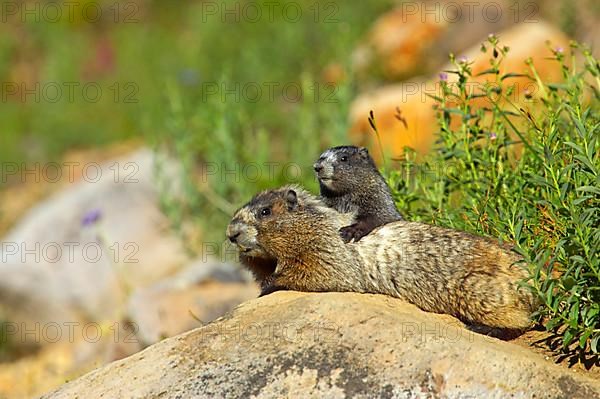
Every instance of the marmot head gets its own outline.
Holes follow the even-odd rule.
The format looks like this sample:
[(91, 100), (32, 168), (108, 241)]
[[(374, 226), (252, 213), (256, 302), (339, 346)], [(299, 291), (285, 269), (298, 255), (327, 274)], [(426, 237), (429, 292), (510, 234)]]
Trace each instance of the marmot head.
[(352, 223), (355, 215), (339, 213), (328, 207), (317, 198), (298, 186), (289, 185), (277, 189), (264, 191), (255, 196), (235, 213), (227, 228), (227, 238), (237, 246), (242, 254), (246, 256), (269, 258), (277, 258), (283, 253), (288, 256), (294, 256), (293, 251), (305, 248), (306, 244), (314, 240), (316, 235), (322, 233), (329, 227), (333, 236), (337, 237), (339, 228)]
[[(278, 190), (264, 191), (256, 195), (246, 204), (236, 211), (226, 230), (226, 234), (229, 240), (238, 247), (241, 253), (247, 256), (260, 257), (268, 257), (269, 253), (260, 244), (258, 238), (260, 225), (282, 212), (287, 206), (288, 199), (286, 198), (288, 194)], [(292, 207), (293, 205), (295, 191), (290, 187), (289, 198)]]
[(362, 177), (372, 176), (373, 170), (377, 171), (376, 165), (365, 147), (347, 146), (337, 146), (329, 149), (322, 153), (313, 166), (320, 184), (321, 193), (327, 195), (343, 195), (356, 190), (360, 186), (364, 186), (367, 182)]

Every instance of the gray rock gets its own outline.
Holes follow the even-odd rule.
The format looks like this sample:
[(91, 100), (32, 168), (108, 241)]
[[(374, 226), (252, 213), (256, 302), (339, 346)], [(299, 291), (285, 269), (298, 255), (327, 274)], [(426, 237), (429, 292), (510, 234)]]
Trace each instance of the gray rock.
[(144, 288), (140, 288), (133, 293), (128, 303), (128, 319), (135, 325), (137, 338), (145, 345), (153, 344), (164, 338), (176, 335), (211, 321), (230, 311), (236, 306), (249, 299), (256, 298), (259, 293), (257, 284), (252, 282), (248, 272), (234, 265), (212, 261), (206, 262), (199, 259), (174, 276)]
[[(119, 320), (128, 290), (149, 284), (175, 272), (187, 261), (182, 244), (168, 229), (168, 221), (158, 208), (159, 196), (154, 177), (155, 157), (150, 150), (142, 149), (126, 157), (88, 168), (86, 178), (71, 184), (57, 194), (34, 207), (2, 241), (0, 252), (0, 319), (8, 320), (18, 328), (16, 343), (33, 340), (42, 345), (47, 343), (42, 334), (23, 334), (24, 330), (41, 329), (48, 323), (56, 323), (66, 337), (67, 328), (65, 323), (80, 323), (105, 320)], [(177, 166), (167, 162), (164, 168), (174, 174)]]
[(333, 398), (589, 398), (600, 398), (600, 382), (560, 367), (519, 346), (470, 332), (452, 317), (427, 313), (397, 299), (381, 296), (350, 293), (313, 294), (290, 292), (279, 292), (243, 304), (232, 313), (206, 326), (156, 344), (126, 359), (115, 362), (64, 385), (43, 398), (156, 398), (217, 398), (270, 398), (274, 397)]

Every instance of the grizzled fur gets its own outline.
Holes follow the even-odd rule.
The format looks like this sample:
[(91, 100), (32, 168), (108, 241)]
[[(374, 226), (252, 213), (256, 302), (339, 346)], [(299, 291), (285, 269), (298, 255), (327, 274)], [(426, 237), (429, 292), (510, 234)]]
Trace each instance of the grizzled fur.
[[(253, 200), (236, 212), (227, 230), (227, 235), (239, 248), (243, 259), (271, 259), (270, 267), (275, 271), (263, 281), (263, 294), (279, 289), (319, 292), (331, 291), (385, 294), (411, 302), (426, 311), (450, 314), (468, 323), (496, 328), (511, 329), (524, 329), (530, 325), (530, 317), (535, 305), (531, 292), (517, 284), (528, 275), (518, 263), (521, 259), (516, 254), (499, 246), (494, 241), (462, 232), (414, 222), (398, 221), (380, 227), (357, 243), (344, 243), (338, 232), (350, 215), (340, 214), (297, 187), (288, 186), (258, 194)], [(255, 266), (245, 264), (251, 269)]]
[[(265, 191), (257, 195), (247, 204), (236, 212), (227, 229), (227, 235), (230, 241), (238, 247), (240, 254), (240, 262), (251, 271), (265, 293), (270, 287), (272, 278), (278, 264), (277, 255), (266, 246), (262, 245), (260, 238), (278, 231), (283, 235), (285, 227), (278, 221), (274, 227), (270, 224), (262, 225), (261, 221), (270, 220), (261, 214), (265, 208), (269, 208), (271, 215), (284, 212), (282, 192), (276, 191)], [(299, 207), (295, 210), (320, 209), (321, 214), (328, 218), (339, 229), (354, 222), (354, 213), (340, 213), (328, 207), (315, 197), (298, 186), (287, 186), (287, 188), (294, 191)]]
[(315, 172), (319, 181), (321, 197), (327, 205), (341, 212), (355, 212), (357, 215), (355, 224), (341, 228), (340, 233), (346, 242), (359, 240), (375, 228), (385, 224), (403, 219), (396, 207), (389, 188), (366, 148), (351, 146), (341, 146), (328, 149), (323, 153), (314, 165)]

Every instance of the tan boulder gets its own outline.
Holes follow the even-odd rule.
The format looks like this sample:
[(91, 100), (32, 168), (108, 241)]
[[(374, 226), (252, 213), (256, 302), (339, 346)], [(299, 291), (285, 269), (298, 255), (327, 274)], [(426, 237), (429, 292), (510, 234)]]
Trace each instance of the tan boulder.
[(275, 397), (356, 398), (434, 398), (600, 398), (600, 381), (560, 367), (519, 346), (470, 332), (451, 317), (427, 313), (397, 299), (381, 296), (350, 293), (321, 293), (279, 292), (241, 304), (235, 311), (206, 326), (156, 344), (139, 353), (96, 370), (44, 396), (48, 398), (169, 398), (184, 397), (207, 398), (224, 397), (269, 398)]
[(145, 345), (153, 344), (166, 337), (171, 337), (199, 326), (225, 314), (244, 301), (255, 298), (259, 295), (260, 291), (257, 284), (238, 267), (230, 264), (199, 259), (176, 275), (135, 291), (129, 300), (127, 307), (127, 317), (135, 325), (137, 338)]

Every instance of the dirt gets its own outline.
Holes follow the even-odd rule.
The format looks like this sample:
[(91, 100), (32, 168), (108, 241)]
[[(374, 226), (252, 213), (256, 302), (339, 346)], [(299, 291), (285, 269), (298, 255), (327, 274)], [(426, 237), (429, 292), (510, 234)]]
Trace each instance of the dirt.
[(531, 330), (511, 341), (516, 344), (543, 356), (547, 361), (555, 363), (564, 368), (570, 369), (576, 372), (600, 379), (600, 355), (584, 357), (578, 355), (576, 351), (569, 353), (564, 353), (561, 349), (560, 337), (555, 334), (547, 332), (541, 328)]

